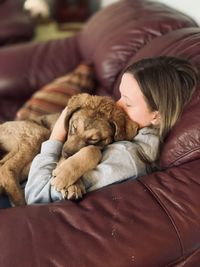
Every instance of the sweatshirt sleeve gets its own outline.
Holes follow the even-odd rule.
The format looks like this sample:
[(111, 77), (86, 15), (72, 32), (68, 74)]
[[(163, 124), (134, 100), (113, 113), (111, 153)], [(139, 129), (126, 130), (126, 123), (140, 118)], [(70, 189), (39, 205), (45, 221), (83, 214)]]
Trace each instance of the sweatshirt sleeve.
[[(147, 166), (140, 158), (137, 152), (138, 148), (142, 148), (148, 158), (154, 161), (156, 158), (159, 145), (159, 139), (157, 135), (144, 132), (141, 132), (134, 140), (134, 142), (123, 141), (114, 143), (106, 147), (104, 151), (101, 163), (93, 170), (89, 171), (83, 175), (82, 179), (85, 185), (87, 191), (92, 191), (106, 186), (110, 184), (123, 181), (129, 178), (135, 178), (147, 174)], [(46, 203), (58, 201), (63, 199), (61, 193), (56, 191), (53, 186), (50, 185), (50, 180), (52, 176), (52, 171), (54, 170), (59, 159), (63, 144), (61, 142), (54, 140), (48, 140), (42, 144), (41, 151), (34, 159), (31, 166), (25, 190), (25, 196), (27, 204), (40, 203)]]
[(114, 143), (110, 145), (103, 151), (103, 155), (101, 163), (93, 170), (86, 172), (82, 178), (88, 192), (101, 188), (110, 184), (123, 181), (129, 178), (136, 178), (143, 175), (147, 174), (147, 164), (141, 160), (138, 154), (138, 149), (142, 147), (143, 150), (150, 160), (154, 161), (156, 158), (159, 146), (159, 140), (158, 136), (149, 134), (139, 134), (141, 135), (132, 142), (126, 141), (122, 141)]
[(60, 156), (63, 144), (62, 142), (55, 140), (49, 140), (44, 142), (43, 142), (41, 147), (41, 151), (34, 159), (31, 165), (30, 172), (29, 170), (28, 180), (25, 187), (25, 197), (27, 204), (42, 203), (46, 203), (58, 201), (63, 199), (61, 193), (56, 191), (50, 184), (50, 180), (52, 177), (52, 172), (55, 168)]

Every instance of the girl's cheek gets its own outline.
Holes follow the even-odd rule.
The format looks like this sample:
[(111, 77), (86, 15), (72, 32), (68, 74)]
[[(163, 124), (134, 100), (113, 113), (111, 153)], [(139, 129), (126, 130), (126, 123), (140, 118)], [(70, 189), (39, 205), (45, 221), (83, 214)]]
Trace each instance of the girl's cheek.
[(129, 110), (126, 111), (126, 112), (130, 118), (131, 120), (136, 121), (137, 120), (137, 116), (133, 111), (129, 109)]
[(127, 107), (123, 100), (121, 98), (116, 102), (116, 106), (117, 105), (123, 109), (130, 118), (131, 119), (133, 119), (134, 115), (135, 115), (133, 111), (129, 108), (127, 108)]

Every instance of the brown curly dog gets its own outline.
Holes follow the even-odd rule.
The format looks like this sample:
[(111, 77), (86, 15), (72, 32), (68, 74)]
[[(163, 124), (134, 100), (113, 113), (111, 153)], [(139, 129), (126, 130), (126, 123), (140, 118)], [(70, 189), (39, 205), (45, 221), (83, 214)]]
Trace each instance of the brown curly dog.
[[(65, 125), (67, 133), (66, 141), (63, 146), (62, 158), (53, 173), (52, 185), (67, 198), (77, 198), (81, 196), (84, 191), (84, 188), (79, 179), (86, 171), (94, 169), (101, 159), (101, 154), (100, 150), (109, 144), (115, 141), (126, 140), (132, 140), (137, 133), (138, 125), (130, 120), (120, 107), (118, 107), (110, 97), (100, 96), (93, 96), (85, 93), (73, 96), (69, 101), (65, 121)], [(27, 178), (31, 162), (40, 149), (41, 143), (49, 138), (50, 133), (59, 115), (59, 114), (40, 116), (37, 120), (15, 121), (6, 122), (0, 125), (0, 191), (6, 193), (12, 201), (14, 205), (24, 205), (25, 203), (23, 192), (20, 187), (20, 183)]]

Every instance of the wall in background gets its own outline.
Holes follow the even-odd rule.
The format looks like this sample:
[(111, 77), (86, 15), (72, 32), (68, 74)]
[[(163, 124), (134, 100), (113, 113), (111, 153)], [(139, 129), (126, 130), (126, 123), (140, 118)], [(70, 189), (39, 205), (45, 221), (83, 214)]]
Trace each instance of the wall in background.
[[(170, 6), (189, 15), (196, 20), (199, 24), (200, 26), (200, 0), (155, 0), (153, 1), (162, 2)], [(104, 7), (114, 2), (116, 2), (119, 0), (101, 0), (101, 7)]]
[(120, 1), (118, 0), (101, 0), (101, 7), (104, 7), (115, 2)]
[(196, 20), (196, 21), (200, 26), (200, 1), (198, 0), (155, 0), (153, 1), (161, 2), (170, 6), (177, 9), (178, 10), (182, 12), (187, 14)]
[(90, 3), (90, 13), (92, 14), (99, 10), (101, 6), (101, 0), (91, 0), (89, 1)]

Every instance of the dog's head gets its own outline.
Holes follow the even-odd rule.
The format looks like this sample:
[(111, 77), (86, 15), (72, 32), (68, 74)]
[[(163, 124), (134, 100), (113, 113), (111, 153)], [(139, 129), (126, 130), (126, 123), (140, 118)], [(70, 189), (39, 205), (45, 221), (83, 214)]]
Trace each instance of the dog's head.
[(89, 145), (93, 145), (97, 146), (101, 149), (107, 145), (115, 141), (126, 140), (132, 140), (137, 133), (138, 126), (135, 122), (131, 121), (121, 108), (116, 105), (114, 101), (110, 97), (94, 96), (85, 93), (76, 95), (71, 98), (68, 103), (68, 108), (65, 120), (65, 125), (67, 132), (67, 139), (63, 147), (63, 156), (67, 157), (75, 153), (85, 146)]

